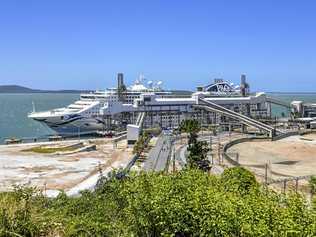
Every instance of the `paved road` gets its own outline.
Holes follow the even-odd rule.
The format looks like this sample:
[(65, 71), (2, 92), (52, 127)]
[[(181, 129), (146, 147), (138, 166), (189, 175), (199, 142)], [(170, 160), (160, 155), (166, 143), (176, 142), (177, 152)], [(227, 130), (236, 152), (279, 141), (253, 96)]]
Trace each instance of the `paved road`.
[[(163, 135), (158, 138), (156, 145), (150, 151), (146, 160), (144, 164), (144, 171), (161, 171), (165, 170), (169, 156), (171, 152), (170, 136), (166, 135)], [(187, 147), (186, 144), (177, 150), (175, 155), (182, 167), (186, 164), (186, 159), (185, 155)], [(219, 135), (221, 136), (215, 136), (217, 137), (212, 136), (212, 143), (215, 144), (219, 141), (224, 141), (229, 139), (229, 132), (224, 132)], [(219, 174), (223, 172), (223, 169), (215, 162), (213, 165), (212, 171)], [(200, 140), (209, 142), (210, 135), (203, 134), (197, 139)]]
[(171, 151), (170, 137), (168, 136), (160, 136), (157, 141), (156, 145), (150, 151), (147, 159), (144, 164), (144, 170), (147, 171), (164, 171), (167, 164), (168, 158)]
[(180, 165), (183, 166), (185, 166), (186, 162), (186, 153), (188, 146), (189, 145), (183, 145), (176, 151), (175, 156), (176, 160), (178, 160)]

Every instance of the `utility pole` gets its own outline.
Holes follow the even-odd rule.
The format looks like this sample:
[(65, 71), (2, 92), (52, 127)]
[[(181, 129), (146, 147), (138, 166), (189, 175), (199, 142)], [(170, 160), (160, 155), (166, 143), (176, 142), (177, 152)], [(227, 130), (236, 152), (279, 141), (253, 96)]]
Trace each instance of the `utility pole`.
[(267, 186), (268, 180), (268, 165), (266, 162), (265, 167), (265, 183)]
[(218, 137), (218, 154), (219, 164), (221, 164), (221, 156), (220, 151), (221, 147), (220, 132), (221, 132), (219, 128)]
[(175, 167), (175, 157), (176, 159), (175, 150), (175, 143), (173, 146), (173, 173), (174, 173), (176, 168)]
[(298, 184), (299, 180), (298, 176), (295, 180), (295, 188), (296, 194), (298, 191), (299, 182)]

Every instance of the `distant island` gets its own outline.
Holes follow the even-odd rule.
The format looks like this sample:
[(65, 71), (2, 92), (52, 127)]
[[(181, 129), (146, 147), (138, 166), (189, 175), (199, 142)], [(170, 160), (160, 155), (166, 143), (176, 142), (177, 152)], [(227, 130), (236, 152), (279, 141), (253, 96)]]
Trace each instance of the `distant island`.
[[(93, 91), (94, 90), (50, 90), (32, 89), (30, 88), (17, 85), (0, 85), (0, 93), (72, 93), (76, 94), (83, 93), (89, 93)], [(175, 94), (188, 94), (188, 95), (192, 93), (191, 91), (181, 90), (170, 90)]]
[(0, 85), (0, 93), (80, 93), (89, 92), (92, 90), (47, 90), (33, 89), (17, 85)]

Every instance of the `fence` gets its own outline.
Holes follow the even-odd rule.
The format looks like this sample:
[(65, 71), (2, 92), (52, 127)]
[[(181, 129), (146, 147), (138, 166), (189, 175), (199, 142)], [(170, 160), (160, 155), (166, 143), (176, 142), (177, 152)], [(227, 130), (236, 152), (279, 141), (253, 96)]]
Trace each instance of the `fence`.
[[(304, 180), (308, 181), (312, 176), (312, 175), (307, 176), (285, 177), (287, 178), (277, 179), (273, 179), (268, 177), (269, 172), (271, 176), (273, 174), (277, 175), (281, 175), (279, 173), (272, 171), (271, 166), (267, 163), (259, 165), (256, 166), (264, 168), (264, 174), (259, 174), (257, 173), (255, 174), (264, 178), (264, 183), (267, 185), (278, 184), (282, 184), (282, 188), (283, 192), (285, 192), (288, 186), (289, 181), (290, 182), (295, 182), (295, 191), (297, 192), (300, 180)], [(240, 143), (247, 142), (255, 140), (269, 141), (272, 139), (265, 137), (245, 137), (247, 138), (242, 138), (236, 139), (228, 143), (223, 147), (223, 151), (222, 155), (231, 165), (236, 166), (241, 166), (243, 165), (239, 163), (239, 155), (236, 153), (229, 153), (227, 152), (229, 148)], [(275, 141), (291, 136), (308, 134), (313, 132), (313, 130), (309, 129), (310, 130), (305, 129), (304, 130), (296, 131), (292, 131), (278, 136), (273, 139), (273, 141)]]
[[(282, 184), (282, 189), (283, 193), (285, 193), (287, 188), (289, 187), (288, 183), (294, 181), (295, 183), (295, 192), (298, 192), (299, 185), (299, 181), (302, 180), (304, 180), (309, 181), (313, 176), (314, 175), (309, 175), (307, 176), (299, 176), (286, 178), (282, 179), (278, 179), (270, 181), (271, 182), (266, 182), (266, 184), (267, 186), (275, 184)], [(310, 191), (312, 194), (312, 191), (310, 187)]]

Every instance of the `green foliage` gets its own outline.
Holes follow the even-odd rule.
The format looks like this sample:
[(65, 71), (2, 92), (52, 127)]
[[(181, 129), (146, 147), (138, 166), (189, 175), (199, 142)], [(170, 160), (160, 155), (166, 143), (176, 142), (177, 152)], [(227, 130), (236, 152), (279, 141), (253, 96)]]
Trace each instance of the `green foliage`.
[(180, 125), (180, 131), (188, 133), (198, 133), (200, 130), (201, 129), (198, 121), (193, 119), (186, 119), (188, 120), (183, 120)]
[(0, 236), (37, 236), (47, 232), (49, 230), (50, 226), (45, 222), (44, 217), (39, 217), (38, 214), (39, 210), (45, 206), (45, 198), (39, 194), (37, 190), (32, 188), (24, 188), (17, 186), (13, 193), (1, 193), (0, 198)]
[(207, 153), (209, 149), (207, 142), (203, 141), (197, 141), (198, 135), (198, 133), (201, 129), (199, 122), (196, 120), (183, 120), (180, 125), (180, 131), (185, 132), (188, 134), (188, 148), (189, 154), (187, 158), (187, 166), (190, 168), (199, 168), (206, 171), (209, 169), (209, 162), (207, 159)]
[[(124, 180), (110, 179), (99, 186), (95, 192), (84, 191), (80, 197), (67, 197), (63, 192), (55, 199), (44, 198), (34, 190), (21, 189), (11, 193), (1, 193), (0, 198), (1, 207), (0, 218), (0, 236), (176, 236), (316, 236), (316, 218), (315, 211), (309, 208), (305, 200), (300, 195), (294, 194), (287, 196), (281, 195), (261, 188), (250, 176), (245, 170), (233, 168), (226, 170), (222, 177), (210, 176), (196, 169), (180, 171), (172, 174), (156, 173), (148, 173), (132, 174)], [(247, 182), (247, 186), (242, 186), (236, 181), (240, 178)], [(228, 178), (235, 181), (229, 183)]]
[(148, 128), (144, 129), (144, 133), (145, 132), (150, 135), (154, 136), (158, 136), (161, 132), (162, 131), (160, 127), (151, 127), (153, 128)]
[(316, 210), (316, 200), (315, 196), (316, 190), (316, 176), (312, 176), (309, 181), (310, 192), (311, 194), (312, 205), (315, 210)]
[(138, 139), (136, 143), (134, 144), (133, 149), (133, 154), (135, 154), (140, 155), (144, 150), (147, 146), (150, 138), (151, 138), (151, 137), (148, 132), (145, 131)]
[(221, 178), (222, 181), (224, 185), (226, 191), (238, 192), (239, 193), (244, 194), (248, 193), (253, 190), (258, 188), (258, 184), (254, 175), (248, 170), (242, 167), (235, 167), (233, 168), (227, 169), (222, 173)]
[(203, 168), (205, 163), (206, 163), (207, 157), (207, 152), (209, 151), (209, 147), (206, 141), (196, 141), (195, 143), (191, 144), (188, 148), (189, 154), (187, 158), (189, 168), (200, 168), (202, 164)]
[(73, 151), (79, 148), (75, 147), (51, 147), (39, 146), (37, 147), (33, 147), (28, 149), (22, 150), (25, 152), (43, 153), (51, 153), (60, 152)]
[(311, 190), (311, 194), (314, 195), (316, 192), (316, 176), (312, 176), (309, 181), (309, 185)]

